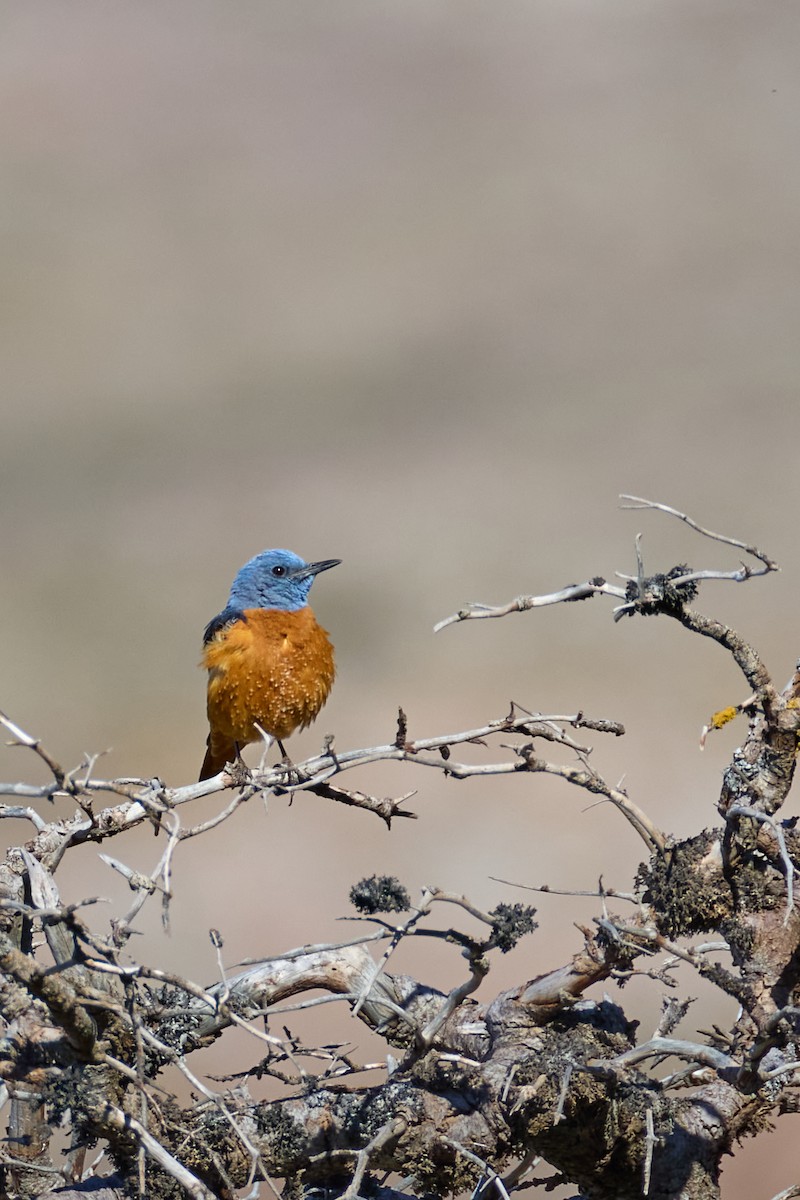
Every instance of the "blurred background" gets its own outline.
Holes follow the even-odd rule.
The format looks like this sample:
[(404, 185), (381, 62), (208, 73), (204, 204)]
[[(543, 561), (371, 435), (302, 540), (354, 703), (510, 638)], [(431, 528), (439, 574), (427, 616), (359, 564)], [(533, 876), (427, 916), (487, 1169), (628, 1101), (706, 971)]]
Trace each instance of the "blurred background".
[[(2, 500), (2, 708), (68, 767), (102, 751), (94, 776), (157, 776), (176, 786), (197, 778), (206, 732), (199, 640), (242, 562), (269, 545), (344, 563), (316, 582), (311, 600), (336, 643), (339, 679), (318, 724), (290, 742), (295, 761), (316, 751), (329, 731), (340, 750), (392, 741), (401, 704), (413, 738), (472, 728), (505, 714), (511, 699), (546, 714), (579, 710), (625, 723), (625, 739), (595, 738), (594, 766), (679, 837), (713, 824), (721, 772), (743, 729), (730, 725), (698, 753), (699, 729), (715, 709), (746, 698), (745, 684), (724, 652), (666, 621), (611, 621), (611, 604), (597, 600), (431, 632), (433, 624), (470, 599), (494, 603), (635, 567), (634, 536), (641, 531), (646, 568), (736, 568), (740, 556), (661, 514), (620, 511), (621, 491), (670, 503), (715, 530), (756, 543), (779, 561), (783, 573), (743, 585), (707, 583), (697, 606), (733, 624), (759, 648), (781, 686), (797, 659), (798, 369), (800, 9), (793, 3), (603, 0), (320, 2), (62, 4), (0, 6), (0, 234), (3, 249), (0, 493)], [(342, 781), (384, 795), (419, 789), (409, 805), (419, 817), (388, 830), (372, 816), (308, 796), (251, 803), (213, 834), (183, 844), (176, 859), (171, 934), (163, 932), (156, 900), (141, 913), (133, 953), (208, 983), (218, 976), (208, 927), (221, 929), (226, 964), (348, 934), (349, 886), (372, 872), (397, 874), (415, 897), (426, 883), (468, 894), (475, 903), (535, 902), (542, 927), (489, 974), (482, 998), (564, 962), (581, 944), (574, 924), (599, 915), (599, 901), (541, 897), (493, 881), (572, 888), (628, 887), (644, 849), (616, 811), (557, 781), (519, 778), (456, 783), (410, 767), (379, 766)], [(775, 1137), (741, 1147), (723, 1175), (724, 1200), (765, 1200), (796, 1179), (796, 1118), (784, 1118)], [(69, 855), (57, 874), (63, 898), (109, 897), (90, 917), (101, 932), (132, 897), (91, 848)], [(380, 1052), (338, 1005), (292, 1024), (308, 1038), (351, 1040), (361, 1062)], [(464, 977), (457, 954), (403, 945), (395, 965), (444, 988)], [(619, 998), (649, 1036), (660, 1011), (661, 985), (636, 979)], [(148, 829), (105, 848), (143, 872), (153, 869), (162, 848)], [(681, 1033), (735, 1015), (692, 977), (683, 986), (699, 998)], [(37, 782), (47, 775), (28, 750), (0, 749), (0, 777)], [(261, 1050), (227, 1039), (207, 1055), (208, 1070), (243, 1068)], [(219, 810), (220, 796), (180, 814), (187, 825)], [(7, 845), (30, 836), (29, 824), (5, 822)]]

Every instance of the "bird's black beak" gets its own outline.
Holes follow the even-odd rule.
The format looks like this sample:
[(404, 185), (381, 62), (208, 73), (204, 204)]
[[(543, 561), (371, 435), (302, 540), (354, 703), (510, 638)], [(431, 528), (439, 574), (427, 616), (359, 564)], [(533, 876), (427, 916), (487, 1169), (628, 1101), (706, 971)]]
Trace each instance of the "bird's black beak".
[(341, 560), (335, 559), (330, 560), (324, 560), (306, 564), (302, 567), (298, 568), (292, 572), (292, 577), (300, 579), (312, 577), (341, 563)]

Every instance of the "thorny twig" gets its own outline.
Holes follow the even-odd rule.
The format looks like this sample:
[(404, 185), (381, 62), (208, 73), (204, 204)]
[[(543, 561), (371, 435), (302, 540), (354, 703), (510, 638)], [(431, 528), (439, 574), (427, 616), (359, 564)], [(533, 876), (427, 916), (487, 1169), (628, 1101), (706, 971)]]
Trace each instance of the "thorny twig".
[[(393, 816), (413, 816), (399, 807), (408, 796), (392, 801), (330, 786), (330, 775), (378, 761), (402, 761), (442, 772), (449, 778), (460, 780), (532, 771), (557, 775), (576, 785), (606, 796), (625, 816), (650, 849), (664, 849), (664, 836), (623, 791), (608, 786), (596, 772), (588, 768), (587, 750), (567, 734), (562, 725), (621, 735), (624, 731), (617, 721), (588, 718), (581, 712), (570, 714), (532, 714), (513, 706), (510, 713), (479, 728), (422, 739), (338, 753), (333, 766), (328, 752), (310, 758), (296, 768), (303, 781), (297, 787), (368, 809), (390, 822)], [(129, 875), (138, 894), (129, 913), (120, 921), (116, 934), (121, 943), (128, 934), (130, 922), (154, 889), (162, 891), (165, 921), (171, 892), (170, 879), (173, 855), (180, 842), (212, 829), (228, 818), (248, 799), (269, 789), (279, 794), (288, 790), (282, 765), (249, 777), (252, 781), (241, 788), (241, 781), (224, 772), (202, 783), (171, 789), (156, 781), (85, 779), (75, 791), (89, 796), (105, 792), (127, 796), (123, 803), (87, 815), (85, 811), (68, 819), (37, 826), (38, 834), (32, 852), (53, 870), (68, 847), (91, 841), (98, 842), (148, 820), (155, 820), (156, 830), (168, 832), (168, 844), (151, 876)], [(479, 763), (455, 762), (449, 753), (454, 745), (485, 745), (488, 739), (508, 732), (559, 743), (577, 753), (585, 767), (576, 769), (549, 762), (532, 753), (531, 745), (509, 747), (516, 757), (512, 760)], [(237, 794), (216, 817), (182, 830), (176, 809), (227, 787), (237, 787)], [(0, 783), (0, 794), (16, 794), (22, 785)], [(39, 797), (50, 799), (58, 792), (47, 786), (37, 789)], [(21, 815), (18, 808), (0, 808), (0, 818)], [(54, 846), (53, 832), (59, 835)]]

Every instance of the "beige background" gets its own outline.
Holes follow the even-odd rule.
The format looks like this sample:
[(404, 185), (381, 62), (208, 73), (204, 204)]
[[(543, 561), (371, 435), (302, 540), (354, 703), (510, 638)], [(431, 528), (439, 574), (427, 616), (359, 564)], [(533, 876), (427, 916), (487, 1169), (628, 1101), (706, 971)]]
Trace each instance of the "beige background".
[[(782, 574), (743, 586), (708, 584), (699, 605), (740, 627), (783, 683), (797, 656), (798, 366), (800, 11), (796, 3), (611, 0), (354, 2), (55, 4), (0, 6), (0, 201), (2, 249), (2, 707), (69, 765), (106, 748), (95, 774), (159, 776), (174, 785), (195, 779), (205, 739), (203, 678), (196, 668), (203, 624), (222, 607), (237, 566), (264, 546), (288, 546), (309, 558), (342, 557), (344, 565), (316, 582), (312, 600), (337, 644), (339, 682), (317, 727), (291, 741), (295, 758), (314, 751), (329, 730), (343, 749), (391, 740), (400, 703), (416, 737), (473, 727), (505, 713), (510, 698), (541, 712), (586, 711), (625, 722), (627, 738), (597, 741), (594, 764), (614, 782), (620, 777), (657, 823), (682, 836), (714, 822), (720, 773), (739, 733), (729, 728), (698, 754), (698, 730), (714, 708), (744, 698), (743, 683), (723, 653), (663, 621), (614, 623), (600, 600), (431, 633), (433, 624), (469, 598), (495, 602), (634, 567), (634, 534), (643, 531), (646, 565), (736, 566), (737, 557), (662, 516), (619, 512), (616, 495), (628, 490), (677, 505), (714, 529), (758, 542), (782, 563)], [(618, 814), (561, 784), (521, 779), (459, 784), (391, 766), (351, 775), (351, 784), (390, 794), (415, 788), (418, 819), (387, 832), (374, 818), (308, 797), (251, 804), (217, 833), (180, 849), (169, 938), (146, 908), (133, 949), (143, 959), (211, 981), (217, 972), (207, 928), (224, 932), (226, 962), (341, 935), (349, 884), (373, 871), (398, 873), (414, 894), (428, 881), (487, 905), (529, 897), (489, 878), (580, 888), (629, 885), (641, 848)], [(592, 920), (596, 901), (541, 899), (541, 931), (495, 967), (482, 995), (559, 963), (580, 944), (573, 922)], [(724, 1200), (765, 1200), (798, 1178), (787, 1118), (772, 1142), (746, 1144), (724, 1172)], [(65, 900), (98, 893), (113, 903), (91, 914), (99, 929), (130, 897), (90, 849), (66, 862), (58, 876)], [(461, 977), (455, 953), (417, 945), (400, 950), (397, 964), (445, 987)], [(376, 1053), (360, 1028), (332, 1008), (291, 1025), (309, 1036), (352, 1038), (362, 1059)], [(620, 996), (647, 1034), (658, 1014), (660, 986), (644, 979)], [(112, 851), (142, 871), (155, 865), (160, 845), (147, 830)], [(690, 980), (687, 990), (701, 997), (683, 1032), (733, 1014)], [(206, 1061), (217, 1072), (252, 1062), (254, 1046), (227, 1040)], [(30, 755), (0, 750), (2, 778), (45, 778)], [(183, 815), (188, 823), (217, 811), (212, 800)], [(9, 842), (28, 836), (28, 826), (6, 824)]]

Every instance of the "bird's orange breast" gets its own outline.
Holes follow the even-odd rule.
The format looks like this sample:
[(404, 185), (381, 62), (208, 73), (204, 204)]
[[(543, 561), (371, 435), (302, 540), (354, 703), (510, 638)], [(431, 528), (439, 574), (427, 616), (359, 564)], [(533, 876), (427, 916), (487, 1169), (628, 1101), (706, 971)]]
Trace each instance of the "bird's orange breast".
[(202, 663), (209, 671), (207, 709), (211, 731), (241, 745), (257, 740), (260, 736), (257, 725), (274, 737), (281, 740), (313, 721), (326, 701), (334, 680), (333, 649), (326, 632), (317, 622), (311, 609), (306, 607), (297, 611), (246, 609), (243, 618), (219, 630), (205, 646)]

